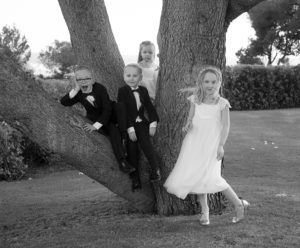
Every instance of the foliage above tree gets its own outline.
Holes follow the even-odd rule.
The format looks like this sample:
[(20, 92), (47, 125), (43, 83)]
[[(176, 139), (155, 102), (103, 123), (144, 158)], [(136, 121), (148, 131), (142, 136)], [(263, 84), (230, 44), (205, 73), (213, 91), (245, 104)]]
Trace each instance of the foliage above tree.
[(251, 39), (250, 44), (245, 50), (241, 51), (241, 50), (236, 54), (239, 59), (239, 63), (243, 63), (244, 61), (249, 62), (259, 61), (257, 56), (267, 57), (267, 64), (272, 64), (277, 61), (277, 64), (283, 64), (288, 61), (287, 56), (294, 56), (300, 54), (300, 8), (299, 10), (300, 0), (269, 0), (261, 3), (249, 11), (252, 27), (255, 29), (257, 38), (255, 39)]
[(1, 52), (10, 52), (10, 55), (14, 57), (22, 64), (26, 64), (28, 61), (31, 55), (30, 47), (29, 46), (26, 37), (21, 35), (19, 31), (15, 26), (11, 27), (6, 25), (2, 29), (2, 30), (0, 34), (0, 44)]
[(236, 57), (237, 55), (238, 59), (237, 63), (240, 64), (250, 64), (254, 65), (255, 64), (259, 65), (263, 65), (262, 59), (257, 56), (253, 56), (250, 52), (251, 52), (251, 49), (247, 48), (248, 49), (242, 48), (236, 52)]
[(55, 40), (53, 44), (53, 45), (47, 47), (47, 50), (45, 51), (40, 52), (39, 57), (39, 58), (44, 65), (48, 68), (54, 72), (55, 77), (60, 78), (62, 78), (64, 74), (69, 73), (72, 71), (72, 67), (77, 64), (76, 63), (76, 57), (72, 47), (71, 43), (67, 41), (61, 41)]

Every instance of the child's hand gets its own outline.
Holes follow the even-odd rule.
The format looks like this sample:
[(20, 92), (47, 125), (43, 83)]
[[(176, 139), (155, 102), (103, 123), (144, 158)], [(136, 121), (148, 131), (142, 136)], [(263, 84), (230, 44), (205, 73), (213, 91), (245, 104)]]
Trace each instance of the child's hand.
[(154, 136), (156, 132), (156, 127), (150, 127), (149, 130), (149, 134), (150, 136)]
[(137, 141), (136, 133), (134, 130), (133, 132), (129, 132), (129, 134), (128, 134), (131, 141), (135, 142), (136, 141)]
[(187, 132), (191, 130), (193, 125), (192, 126), (192, 122), (190, 119), (187, 123), (182, 129), (183, 132)]
[(74, 90), (78, 92), (81, 88), (78, 82), (75, 77), (74, 75), (72, 78), (70, 78), (71, 81), (74, 86)]
[(92, 131), (96, 131), (97, 129), (92, 125), (88, 123), (87, 123), (83, 125), (83, 129), (86, 131), (91, 133)]
[(217, 160), (221, 160), (223, 158), (224, 154), (224, 149), (222, 145), (220, 145), (218, 146), (217, 155)]

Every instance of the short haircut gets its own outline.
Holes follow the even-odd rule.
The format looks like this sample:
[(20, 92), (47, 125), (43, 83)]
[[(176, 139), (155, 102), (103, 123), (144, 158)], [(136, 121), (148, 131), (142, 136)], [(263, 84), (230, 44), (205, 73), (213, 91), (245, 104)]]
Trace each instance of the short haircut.
[(129, 67), (137, 69), (138, 73), (142, 75), (142, 69), (138, 64), (134, 63), (129, 63), (131, 64), (127, 64), (124, 68), (124, 72), (125, 70), (125, 69)]

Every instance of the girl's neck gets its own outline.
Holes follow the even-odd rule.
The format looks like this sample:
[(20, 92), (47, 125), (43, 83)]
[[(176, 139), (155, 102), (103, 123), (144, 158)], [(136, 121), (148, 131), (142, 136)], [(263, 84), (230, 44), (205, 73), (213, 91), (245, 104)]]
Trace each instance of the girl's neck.
[(152, 67), (153, 63), (153, 61), (151, 61), (147, 62), (143, 60), (139, 62), (140, 66), (145, 67), (143, 68), (148, 68)]
[(216, 95), (212, 95), (204, 96), (203, 101), (203, 103), (212, 104), (218, 103), (217, 102), (220, 96), (217, 94)]

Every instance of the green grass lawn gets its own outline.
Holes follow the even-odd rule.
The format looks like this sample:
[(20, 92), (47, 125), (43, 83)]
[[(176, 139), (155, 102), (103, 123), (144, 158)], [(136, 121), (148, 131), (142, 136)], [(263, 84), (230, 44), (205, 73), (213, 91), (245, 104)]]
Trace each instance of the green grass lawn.
[(10, 183), (0, 182), (0, 228), (0, 247), (6, 248), (13, 247), (31, 248), (50, 247), (84, 247), (127, 248), (182, 247), (186, 248), (197, 247), (205, 248), (216, 247), (260, 247), (273, 248), (300, 247), (300, 191), (300, 165), (300, 109), (285, 109), (268, 111), (244, 111), (231, 113), (231, 129), (228, 141), (225, 147), (225, 177), (237, 192), (251, 203), (250, 209), (246, 213), (246, 219), (238, 224), (232, 224), (231, 219), (233, 215), (232, 207), (228, 207), (222, 215), (211, 216), (211, 225), (207, 227), (200, 226), (195, 216), (186, 216), (164, 217), (140, 214), (131, 209), (128, 203), (83, 175), (79, 175), (77, 171), (68, 171), (51, 174), (31, 180)]

